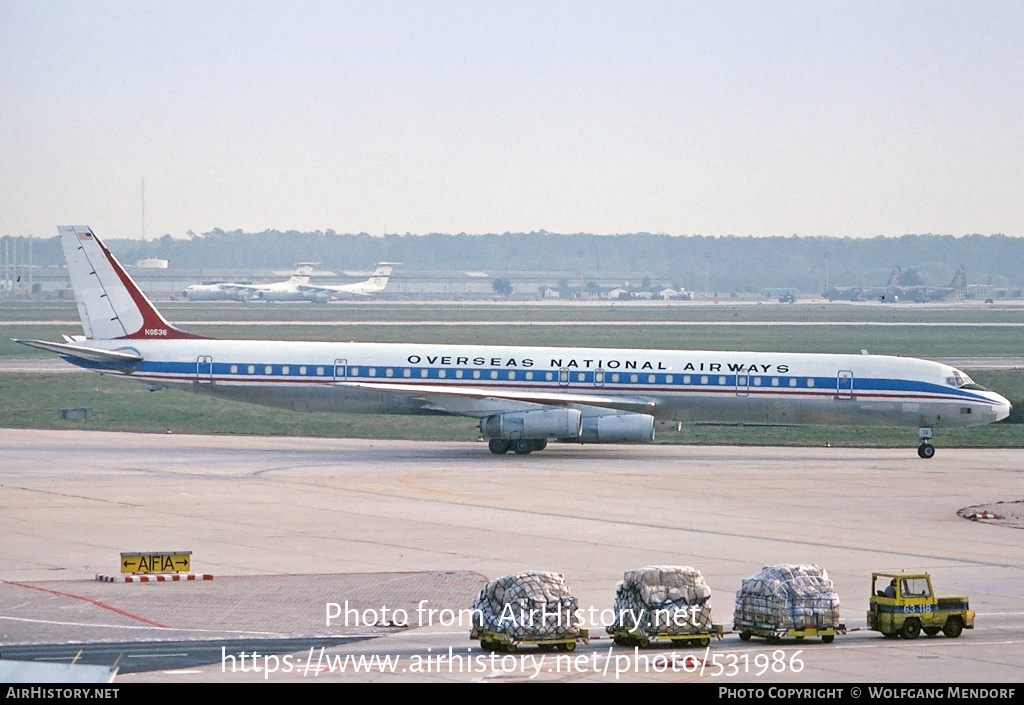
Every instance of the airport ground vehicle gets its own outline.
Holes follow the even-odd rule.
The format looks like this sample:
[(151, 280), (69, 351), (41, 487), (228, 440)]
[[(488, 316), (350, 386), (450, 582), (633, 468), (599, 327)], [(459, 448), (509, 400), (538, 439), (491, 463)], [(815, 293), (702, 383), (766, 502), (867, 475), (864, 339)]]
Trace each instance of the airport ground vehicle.
[(930, 637), (935, 637), (941, 630), (948, 638), (956, 638), (966, 629), (974, 629), (975, 612), (969, 608), (968, 598), (964, 596), (951, 596), (935, 597), (929, 573), (872, 573), (870, 607), (867, 613), (867, 624), (869, 629), (881, 632), (888, 638), (902, 637), (906, 639), (916, 639), (922, 630)]

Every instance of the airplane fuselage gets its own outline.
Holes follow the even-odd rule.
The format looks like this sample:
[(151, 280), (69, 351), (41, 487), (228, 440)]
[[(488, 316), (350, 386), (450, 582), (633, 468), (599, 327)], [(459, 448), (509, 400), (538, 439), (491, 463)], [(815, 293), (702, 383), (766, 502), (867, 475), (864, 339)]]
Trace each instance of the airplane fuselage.
[[(986, 424), (1004, 417), (1010, 409), (1003, 398), (986, 390), (957, 387), (955, 369), (939, 363), (912, 358), (858, 355), (495, 346), (214, 340), (89, 341), (90, 347), (136, 352), (144, 360), (126, 376), (140, 381), (228, 399), (299, 410), (386, 413), (450, 413), (481, 418), (497, 413), (535, 409), (541, 405), (527, 400), (492, 399), (479, 394), (446, 401), (443, 411), (429, 401), (433, 392), (471, 388), (507, 396), (517, 393), (596, 394), (637, 400), (638, 408), (660, 421), (766, 424), (829, 424), (922, 427), (947, 427)], [(577, 404), (585, 413), (607, 413)], [(89, 368), (102, 366), (72, 360)]]

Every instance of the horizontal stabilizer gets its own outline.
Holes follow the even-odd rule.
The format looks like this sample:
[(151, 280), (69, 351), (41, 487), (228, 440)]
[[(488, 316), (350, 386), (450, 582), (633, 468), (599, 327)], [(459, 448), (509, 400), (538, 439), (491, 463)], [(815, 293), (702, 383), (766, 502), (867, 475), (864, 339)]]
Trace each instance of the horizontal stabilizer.
[(392, 383), (373, 383), (349, 382), (343, 384), (356, 387), (401, 394), (418, 398), (427, 399), (439, 397), (488, 398), (531, 403), (554, 406), (581, 405), (625, 411), (648, 412), (656, 406), (655, 402), (649, 399), (632, 398), (573, 393), (519, 391), (506, 389), (491, 389), (479, 387), (457, 387), (442, 385), (427, 385)]
[(120, 371), (133, 370), (144, 359), (138, 354), (119, 351), (109, 351), (72, 344), (26, 339), (11, 339), (15, 342), (62, 355), (74, 359), (111, 367)]

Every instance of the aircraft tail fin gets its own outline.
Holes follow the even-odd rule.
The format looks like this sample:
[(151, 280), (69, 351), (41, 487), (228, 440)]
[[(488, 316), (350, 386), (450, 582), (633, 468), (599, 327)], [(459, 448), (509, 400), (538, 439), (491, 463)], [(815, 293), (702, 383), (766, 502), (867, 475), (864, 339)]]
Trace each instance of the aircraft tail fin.
[(58, 226), (69, 273), (86, 339), (165, 339), (202, 337), (179, 330), (165, 320), (116, 259), (87, 226)]
[(314, 267), (314, 264), (300, 264), (290, 278), (288, 283), (293, 286), (303, 286), (308, 285), (309, 280)]
[(367, 288), (376, 291), (383, 291), (386, 287), (395, 263), (379, 263), (369, 279), (366, 283)]
[(965, 268), (961, 265), (959, 265), (949, 286), (955, 289), (963, 289), (967, 288), (967, 284)]

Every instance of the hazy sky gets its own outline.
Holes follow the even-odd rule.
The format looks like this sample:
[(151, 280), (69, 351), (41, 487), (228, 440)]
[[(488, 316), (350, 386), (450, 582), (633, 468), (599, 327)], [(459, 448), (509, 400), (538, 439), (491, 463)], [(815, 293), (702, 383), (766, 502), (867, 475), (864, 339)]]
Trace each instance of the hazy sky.
[(57, 224), (85, 223), (105, 237), (138, 237), (142, 229), (140, 181), (144, 178), (146, 236), (238, 228), (384, 233), (547, 231), (553, 232), (868, 236), (931, 232), (1024, 235), (1024, 1), (992, 2), (694, 2), (360, 1), (216, 2), (0, 0), (0, 234), (52, 236)]

